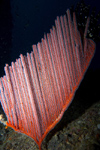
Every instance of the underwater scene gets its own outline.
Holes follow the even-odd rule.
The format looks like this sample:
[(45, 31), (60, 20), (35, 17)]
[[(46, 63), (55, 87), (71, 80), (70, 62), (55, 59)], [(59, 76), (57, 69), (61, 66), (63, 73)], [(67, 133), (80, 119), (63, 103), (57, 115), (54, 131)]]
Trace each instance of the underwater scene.
[(22, 0), (1, 0), (0, 3), (0, 150), (76, 150), (100, 150), (100, 97), (99, 93), (100, 79), (100, 9), (98, 0), (49, 0), (32, 0), (28, 1)]

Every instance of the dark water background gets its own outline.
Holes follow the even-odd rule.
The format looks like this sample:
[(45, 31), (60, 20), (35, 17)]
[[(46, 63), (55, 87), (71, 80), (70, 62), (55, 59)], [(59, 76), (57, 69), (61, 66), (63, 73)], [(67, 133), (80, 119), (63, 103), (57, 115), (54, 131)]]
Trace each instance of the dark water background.
[[(1, 77), (5, 74), (4, 71), (4, 67), (6, 63), (10, 65), (12, 61), (16, 62), (16, 58), (19, 58), (19, 55), (22, 54), (26, 55), (27, 52), (31, 53), (33, 44), (37, 44), (37, 42), (40, 42), (42, 37), (44, 36), (44, 33), (49, 33), (50, 27), (51, 29), (53, 24), (54, 26), (54, 21), (58, 15), (59, 16), (64, 15), (67, 9), (71, 7), (72, 5), (76, 5), (79, 0), (28, 0), (30, 1), (24, 0), (0, 0), (0, 77)], [(89, 93), (91, 97), (91, 98), (95, 98), (99, 100), (100, 96), (97, 98), (95, 97), (99, 95), (99, 89), (100, 83), (100, 43), (98, 43), (96, 48), (96, 52), (95, 55), (87, 72), (91, 69), (89, 76), (85, 77), (83, 87), (84, 85), (84, 93)], [(97, 12), (99, 12), (100, 10), (99, 0), (85, 0), (86, 4), (91, 6), (91, 8), (96, 7)], [(92, 92), (95, 95), (91, 95)]]
[[(4, 76), (4, 69), (3, 69), (6, 63), (10, 65), (12, 61), (16, 62), (16, 58), (18, 58), (20, 54), (22, 54), (26, 55), (27, 52), (31, 53), (32, 47), (31, 49), (32, 44), (36, 44), (41, 41), (41, 39), (44, 35), (44, 33), (48, 33), (50, 28), (52, 28), (52, 25), (54, 25), (54, 20), (55, 20), (57, 16), (64, 15), (68, 7), (69, 9), (71, 5), (76, 5), (79, 0), (31, 0), (27, 1), (23, 0), (1, 0), (0, 3), (0, 76)], [(95, 56), (91, 64), (91, 68), (96, 69), (100, 68), (100, 44), (98, 44), (96, 50)], [(89, 0), (85, 0), (85, 3), (90, 5), (92, 7), (90, 8), (96, 7), (97, 13), (100, 9), (99, 8), (99, 0)]]

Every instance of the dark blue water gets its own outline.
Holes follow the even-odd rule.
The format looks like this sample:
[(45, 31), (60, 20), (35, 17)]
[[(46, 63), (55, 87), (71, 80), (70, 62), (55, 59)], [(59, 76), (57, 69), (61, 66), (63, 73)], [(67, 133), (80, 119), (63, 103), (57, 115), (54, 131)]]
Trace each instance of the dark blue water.
[[(4, 75), (4, 67), (7, 62), (10, 65), (12, 61), (16, 62), (16, 58), (19, 58), (19, 55), (22, 54), (26, 55), (27, 52), (31, 53), (33, 44), (37, 44), (37, 42), (40, 42), (42, 37), (44, 36), (44, 33), (49, 33), (50, 27), (51, 29), (53, 24), (54, 26), (54, 22), (57, 16), (59, 16), (64, 15), (67, 9), (71, 7), (71, 5), (76, 5), (79, 0), (31, 0), (27, 1), (23, 0), (1, 0), (0, 3), (0, 77)], [(85, 76), (84, 84), (86, 84), (87, 85), (83, 85), (85, 90), (83, 92), (87, 94), (89, 91), (89, 98), (91, 99), (88, 99), (90, 103), (92, 97), (95, 102), (98, 99), (99, 91), (98, 87), (100, 82), (100, 73), (99, 75), (97, 70), (95, 74), (92, 78), (92, 72), (91, 74), (87, 79)], [(96, 52), (89, 69), (91, 69), (95, 70), (99, 69), (99, 73), (100, 71), (100, 43), (98, 43), (96, 48)], [(91, 8), (96, 7), (97, 12), (99, 12), (100, 11), (99, 4), (99, 0), (85, 0), (86, 4), (91, 6)], [(87, 96), (85, 96), (84, 101), (86, 97)], [(91, 75), (91, 80), (90, 78)], [(88, 85), (89, 87), (86, 86)]]
[[(72, 5), (76, 5), (79, 0), (34, 0), (27, 1), (23, 0), (10, 0), (12, 1), (6, 0), (1, 0), (0, 5), (2, 9), (0, 11), (0, 23), (1, 21), (0, 28), (0, 34), (1, 32), (0, 39), (0, 76), (4, 76), (4, 69), (3, 69), (6, 63), (10, 65), (12, 61), (16, 62), (16, 57), (17, 59), (22, 52), (25, 56), (27, 52), (31, 53), (32, 47), (31, 49), (32, 44), (36, 44), (41, 41), (41, 39), (44, 35), (44, 33), (48, 33), (50, 28), (52, 28), (52, 25), (54, 25), (54, 21), (56, 18), (56, 16), (64, 15), (66, 10)], [(96, 50), (95, 56), (91, 64), (91, 68), (95, 69), (99, 68), (100, 70), (100, 49), (99, 51), (100, 44), (98, 44)], [(86, 4), (90, 4), (91, 8), (95, 6), (97, 10), (97, 13), (100, 9), (99, 8), (99, 1), (89, 0), (85, 0)]]

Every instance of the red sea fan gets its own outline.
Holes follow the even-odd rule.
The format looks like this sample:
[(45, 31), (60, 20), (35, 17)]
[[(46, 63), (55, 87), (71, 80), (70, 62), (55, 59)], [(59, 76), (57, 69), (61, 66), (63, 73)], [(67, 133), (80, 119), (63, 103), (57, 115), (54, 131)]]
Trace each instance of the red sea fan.
[(77, 89), (80, 83), (83, 78), (86, 71), (94, 54), (95, 50), (95, 43), (90, 39), (86, 38), (89, 21), (88, 17), (83, 37), (82, 39), (79, 31), (78, 31), (75, 13), (73, 13), (73, 21), (71, 18), (70, 12), (71, 11), (67, 10), (67, 15), (59, 17), (55, 20), (55, 26), (50, 29), (50, 33), (46, 35), (42, 38), (41, 42), (36, 45), (33, 45), (33, 51), (29, 54), (28, 52), (26, 57), (21, 54), (19, 59), (17, 59), (15, 63), (12, 62), (11, 66), (5, 65), (5, 73), (6, 75), (0, 78), (0, 98), (2, 106), (7, 117), (7, 125), (11, 127), (15, 130), (19, 132), (23, 133), (33, 138), (38, 145), (41, 150), (41, 144), (43, 140), (50, 130), (59, 122), (63, 115), (63, 114), (70, 104)]

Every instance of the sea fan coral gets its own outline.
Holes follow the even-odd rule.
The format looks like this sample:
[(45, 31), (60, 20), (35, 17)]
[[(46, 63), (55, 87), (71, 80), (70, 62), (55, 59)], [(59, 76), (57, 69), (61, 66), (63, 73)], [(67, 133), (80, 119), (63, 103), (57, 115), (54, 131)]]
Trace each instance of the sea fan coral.
[(68, 108), (79, 85), (84, 76), (85, 73), (94, 55), (95, 49), (95, 44), (92, 40), (87, 38), (87, 33), (89, 21), (88, 17), (86, 23), (83, 36), (80, 34), (80, 30), (78, 29), (75, 15), (74, 11), (71, 18), (70, 11), (68, 8), (66, 15), (59, 17), (55, 20), (55, 26), (50, 29), (50, 33), (46, 35), (42, 38), (41, 42), (36, 45), (32, 45), (33, 51), (29, 54), (28, 52), (26, 56), (20, 55), (20, 58), (16, 60), (16, 63), (12, 62), (10, 67), (6, 63), (5, 70), (6, 75), (0, 78), (0, 100), (5, 113), (7, 117), (7, 125), (11, 127), (15, 130), (19, 132), (24, 133), (34, 139), (38, 145), (41, 150), (41, 144), (43, 140), (49, 131), (59, 122), (63, 115), (64, 111)]

